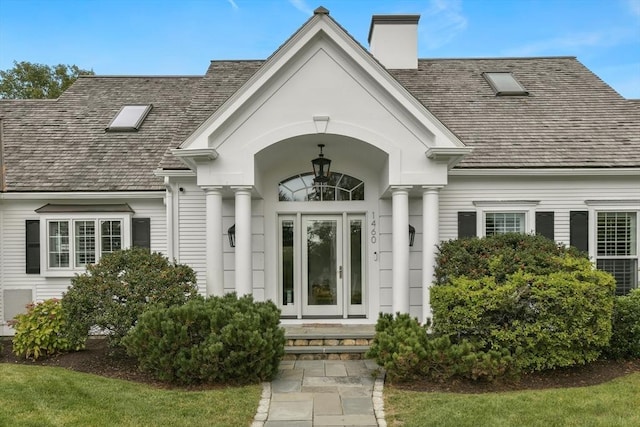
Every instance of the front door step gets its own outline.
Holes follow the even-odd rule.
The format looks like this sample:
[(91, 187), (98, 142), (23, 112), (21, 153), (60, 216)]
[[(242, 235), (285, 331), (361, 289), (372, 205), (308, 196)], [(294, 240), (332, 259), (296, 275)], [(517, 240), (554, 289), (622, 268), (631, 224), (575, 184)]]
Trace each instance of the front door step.
[(375, 331), (374, 325), (314, 325), (290, 325), (284, 326), (286, 342), (284, 360), (361, 360), (372, 344)]

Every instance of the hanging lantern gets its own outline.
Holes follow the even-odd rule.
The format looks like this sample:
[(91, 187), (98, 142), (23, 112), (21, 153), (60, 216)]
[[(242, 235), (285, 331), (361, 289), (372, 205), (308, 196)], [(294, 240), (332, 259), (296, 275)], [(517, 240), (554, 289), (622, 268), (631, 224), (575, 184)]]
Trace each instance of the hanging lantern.
[(324, 144), (318, 144), (320, 151), (319, 156), (311, 161), (315, 178), (314, 177), (314, 182), (318, 184), (323, 184), (328, 182), (330, 171), (331, 160), (324, 157), (323, 151)]

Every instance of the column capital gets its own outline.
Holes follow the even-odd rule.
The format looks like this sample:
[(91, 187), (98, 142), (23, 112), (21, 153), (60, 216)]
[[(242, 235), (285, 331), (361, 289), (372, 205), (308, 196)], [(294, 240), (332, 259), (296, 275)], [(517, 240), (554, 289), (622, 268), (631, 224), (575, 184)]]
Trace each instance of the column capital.
[(223, 188), (222, 186), (215, 186), (203, 185), (205, 186), (200, 186), (200, 187), (205, 193), (212, 192), (221, 192)]
[(234, 191), (235, 193), (244, 192), (250, 192), (252, 191), (254, 187), (250, 185), (246, 185), (242, 186), (230, 186), (230, 189)]
[(429, 185), (427, 186), (423, 186), (421, 187), (424, 193), (433, 192), (437, 192), (443, 188), (444, 188), (444, 185)]
[(401, 191), (407, 192), (413, 188), (413, 186), (407, 185), (401, 186), (403, 185), (391, 185), (390, 188), (392, 192), (403, 192)]

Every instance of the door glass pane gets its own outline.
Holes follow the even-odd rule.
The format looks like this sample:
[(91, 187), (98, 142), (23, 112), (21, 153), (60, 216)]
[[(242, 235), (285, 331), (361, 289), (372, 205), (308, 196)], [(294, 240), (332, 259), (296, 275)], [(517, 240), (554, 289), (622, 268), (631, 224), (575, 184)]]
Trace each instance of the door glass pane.
[(354, 305), (358, 305), (362, 304), (362, 224), (362, 220), (352, 220), (350, 223), (350, 269), (351, 273), (350, 282), (351, 291), (350, 296), (350, 304)]
[(337, 252), (337, 221), (333, 220), (311, 220), (307, 222), (307, 243), (308, 305), (337, 305), (337, 264), (336, 260)]
[(294, 304), (294, 239), (294, 228), (292, 220), (284, 220), (282, 223), (282, 275), (283, 293), (282, 300), (284, 305)]

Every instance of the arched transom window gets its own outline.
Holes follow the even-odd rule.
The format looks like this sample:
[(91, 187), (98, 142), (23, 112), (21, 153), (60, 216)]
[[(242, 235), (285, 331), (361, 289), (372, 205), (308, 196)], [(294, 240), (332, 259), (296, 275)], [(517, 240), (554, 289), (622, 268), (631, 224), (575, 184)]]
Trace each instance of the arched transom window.
[(279, 183), (279, 201), (341, 201), (364, 200), (364, 185), (363, 181), (345, 174), (337, 172), (332, 172), (327, 183), (320, 185), (314, 184), (314, 174), (310, 172), (293, 176)]

